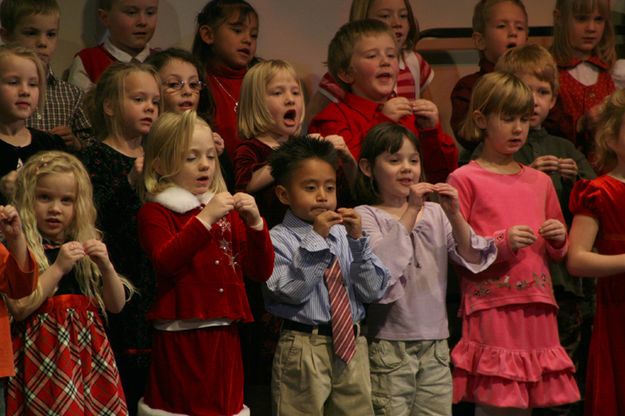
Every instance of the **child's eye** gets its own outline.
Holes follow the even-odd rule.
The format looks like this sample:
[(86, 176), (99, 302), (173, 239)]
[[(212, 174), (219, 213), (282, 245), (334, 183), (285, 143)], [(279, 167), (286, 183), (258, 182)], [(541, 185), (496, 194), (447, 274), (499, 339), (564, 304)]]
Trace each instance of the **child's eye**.
[(153, 16), (157, 14), (157, 9), (155, 8), (150, 8), (146, 10), (146, 14), (149, 16)]
[(318, 188), (314, 185), (305, 185), (304, 188), (305, 191), (311, 192), (316, 190)]
[(333, 185), (327, 185), (326, 187), (326, 191), (329, 192), (334, 192), (336, 187), (332, 184)]
[(258, 32), (253, 32), (249, 35), (254, 39), (257, 39), (258, 37)]
[(43, 193), (41, 194), (36, 195), (36, 199), (39, 201), (49, 201), (50, 199), (49, 195)]
[(546, 89), (540, 89), (539, 88), (538, 93), (541, 95), (546, 96), (551, 94), (550, 90)]
[(72, 205), (74, 203), (74, 199), (71, 197), (65, 197), (61, 199), (62, 204), (67, 205)]
[(47, 37), (52, 39), (57, 37), (57, 32), (48, 32), (47, 35)]
[(523, 25), (519, 25), (515, 28), (519, 31), (526, 31), (526, 27)]
[(141, 103), (145, 101), (145, 98), (143, 97), (139, 97), (139, 96), (137, 97), (133, 97), (132, 99), (134, 102)]

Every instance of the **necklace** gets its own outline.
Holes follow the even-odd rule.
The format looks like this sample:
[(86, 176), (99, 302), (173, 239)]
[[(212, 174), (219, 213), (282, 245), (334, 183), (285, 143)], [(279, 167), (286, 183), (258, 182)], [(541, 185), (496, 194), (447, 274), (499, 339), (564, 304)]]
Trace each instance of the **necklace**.
[(215, 80), (215, 81), (218, 85), (227, 95), (234, 103), (233, 111), (237, 114), (238, 106), (238, 102), (229, 92), (218, 79), (218, 78), (213, 75), (210, 76)]

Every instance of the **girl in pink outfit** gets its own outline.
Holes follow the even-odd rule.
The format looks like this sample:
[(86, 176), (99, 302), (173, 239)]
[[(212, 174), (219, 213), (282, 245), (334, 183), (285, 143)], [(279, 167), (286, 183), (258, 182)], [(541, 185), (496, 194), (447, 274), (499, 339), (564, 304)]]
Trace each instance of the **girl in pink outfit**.
[(473, 90), (469, 114), (463, 128), (463, 137), (484, 141), (484, 147), (478, 158), (452, 173), (447, 181), (458, 190), (461, 211), (477, 235), (493, 236), (499, 251), (495, 263), (485, 271), (475, 275), (464, 269), (459, 270), (462, 294), (460, 313), (463, 320), (462, 338), (452, 352), (454, 393), (454, 403), (464, 400), (476, 403), (476, 415), (530, 415), (533, 407), (548, 407), (577, 401), (580, 397), (574, 378), (575, 367), (559, 342), (556, 318), (557, 305), (555, 301), (547, 262), (548, 256), (555, 260), (563, 259), (567, 251), (567, 234), (558, 200), (550, 179), (546, 174), (515, 162), (513, 156), (525, 143), (534, 106), (532, 93), (524, 83), (511, 74), (492, 73), (484, 76)]

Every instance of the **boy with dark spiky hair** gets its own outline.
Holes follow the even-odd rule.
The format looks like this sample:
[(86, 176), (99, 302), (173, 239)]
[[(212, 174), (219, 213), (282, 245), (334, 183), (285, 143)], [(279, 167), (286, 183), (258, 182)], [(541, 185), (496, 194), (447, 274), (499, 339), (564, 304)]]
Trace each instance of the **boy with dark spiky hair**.
[(368, 239), (362, 233), (360, 217), (353, 209), (343, 208), (336, 210), (336, 169), (338, 156), (331, 142), (307, 136), (292, 138), (276, 150), (270, 157), (271, 172), (276, 182), (276, 193), (281, 202), (289, 207), (283, 221), (270, 231), (275, 253), (274, 271), (264, 287), (265, 303), (269, 312), (283, 319), (281, 334), (274, 358), (272, 380), (272, 402), (274, 415), (373, 415), (367, 343), (365, 337), (360, 334), (360, 321), (364, 319), (365, 311), (363, 304), (375, 301), (383, 295), (389, 278), (387, 270), (372, 252)]

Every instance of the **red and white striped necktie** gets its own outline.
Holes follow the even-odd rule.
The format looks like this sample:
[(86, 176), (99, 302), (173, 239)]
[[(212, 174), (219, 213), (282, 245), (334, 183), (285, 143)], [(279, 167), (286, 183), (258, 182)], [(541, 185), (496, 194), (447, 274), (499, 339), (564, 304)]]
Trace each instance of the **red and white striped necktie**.
[(330, 305), (333, 347), (335, 354), (348, 364), (354, 355), (356, 350), (352, 316), (350, 303), (347, 290), (344, 284), (338, 259), (335, 257), (329, 268), (325, 269), (324, 276), (328, 290)]

